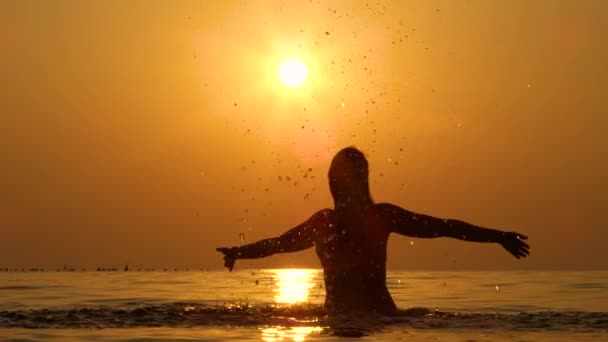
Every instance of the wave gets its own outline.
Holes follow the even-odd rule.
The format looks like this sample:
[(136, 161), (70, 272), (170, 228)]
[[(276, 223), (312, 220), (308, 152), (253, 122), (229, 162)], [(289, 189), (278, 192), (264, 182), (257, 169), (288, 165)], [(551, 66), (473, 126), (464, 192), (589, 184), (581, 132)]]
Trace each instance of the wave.
[(128, 306), (77, 307), (57, 309), (36, 309), (0, 311), (0, 328), (117, 328), (156, 327), (239, 326), (243, 327), (262, 326), (282, 326), (286, 327), (307, 326), (319, 326), (355, 335), (382, 328), (391, 325), (416, 329), (477, 329), (544, 331), (608, 331), (608, 312), (558, 311), (523, 312), (515, 314), (472, 313), (444, 312), (422, 308), (403, 310), (392, 316), (358, 316), (354, 315), (328, 316), (321, 305), (306, 304), (290, 305), (264, 305), (230, 304), (214, 305), (195, 303), (177, 303), (149, 305), (131, 302)]

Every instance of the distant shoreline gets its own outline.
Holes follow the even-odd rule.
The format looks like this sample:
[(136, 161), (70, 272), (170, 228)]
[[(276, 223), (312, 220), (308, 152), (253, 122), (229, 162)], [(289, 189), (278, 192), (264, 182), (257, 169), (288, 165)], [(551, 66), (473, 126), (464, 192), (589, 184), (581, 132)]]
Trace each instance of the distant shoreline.
[[(58, 273), (91, 272), (223, 272), (225, 269), (217, 268), (131, 268), (127, 270), (118, 267), (102, 268), (69, 268), (65, 269), (61, 268), (12, 268), (0, 268), (0, 273)], [(494, 272), (591, 272), (598, 271), (596, 272), (608, 271), (608, 268), (600, 269), (602, 268), (576, 269), (569, 268), (565, 269), (536, 268), (522, 269), (431, 269), (416, 269), (394, 268), (387, 271), (402, 272)], [(243, 271), (249, 272), (254, 271), (266, 271), (271, 270), (294, 269), (322, 270), (321, 268), (301, 267), (274, 267), (270, 268), (242, 268), (234, 272)]]

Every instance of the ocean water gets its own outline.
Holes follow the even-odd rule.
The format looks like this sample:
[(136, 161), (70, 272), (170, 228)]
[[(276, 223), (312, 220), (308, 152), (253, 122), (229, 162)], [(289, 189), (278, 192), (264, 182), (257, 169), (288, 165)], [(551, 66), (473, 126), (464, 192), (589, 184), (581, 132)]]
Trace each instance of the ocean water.
[(562, 272), (525, 271), (501, 272), (431, 272), (389, 271), (387, 282), (390, 291), (401, 311), (399, 315), (388, 317), (369, 315), (342, 317), (328, 317), (323, 311), (324, 292), (321, 269), (277, 269), (270, 270), (209, 271), (127, 272), (0, 272), (0, 341), (215, 341), (230, 340), (253, 341), (315, 341), (351, 338), (392, 341), (608, 341), (608, 271)]

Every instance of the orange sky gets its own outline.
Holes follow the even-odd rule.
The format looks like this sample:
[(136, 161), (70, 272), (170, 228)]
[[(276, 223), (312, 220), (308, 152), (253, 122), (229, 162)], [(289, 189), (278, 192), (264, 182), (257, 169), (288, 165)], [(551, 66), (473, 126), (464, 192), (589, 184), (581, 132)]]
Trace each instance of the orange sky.
[[(417, 269), (605, 268), (608, 259), (606, 219), (608, 99), (607, 1), (484, 1), (411, 1), (261, 2), (162, 1), (2, 1), (0, 9), (0, 266), (16, 267), (73, 265), (79, 267), (116, 266), (221, 268), (222, 262), (215, 246), (238, 244), (242, 232), (247, 242), (276, 235), (308, 218), (316, 209), (332, 206), (326, 176), (332, 154), (352, 144), (366, 152), (370, 162), (372, 193), (376, 201), (389, 201), (414, 211), (529, 234), (532, 257), (520, 262), (497, 246), (472, 244), (448, 239), (423, 240), (392, 236), (389, 251), (389, 267)], [(288, 89), (277, 80), (279, 62), (290, 57), (302, 58), (310, 70), (303, 87)], [(236, 267), (319, 266), (312, 251), (242, 263)]]

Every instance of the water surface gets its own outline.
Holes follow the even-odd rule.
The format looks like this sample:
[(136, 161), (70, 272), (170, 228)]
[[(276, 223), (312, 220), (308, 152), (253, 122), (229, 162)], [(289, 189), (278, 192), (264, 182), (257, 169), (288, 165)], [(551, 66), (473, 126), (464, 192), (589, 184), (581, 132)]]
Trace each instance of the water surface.
[(424, 272), (390, 271), (387, 280), (389, 289), (401, 311), (398, 316), (328, 317), (323, 310), (324, 292), (321, 270), (293, 269), (289, 270), (266, 270), (161, 272), (0, 272), (0, 341), (32, 341), (36, 340), (79, 341), (245, 340), (286, 341), (320, 340), (356, 337), (364, 339), (425, 341), (430, 340), (457, 341), (608, 341), (608, 271), (568, 272)]

